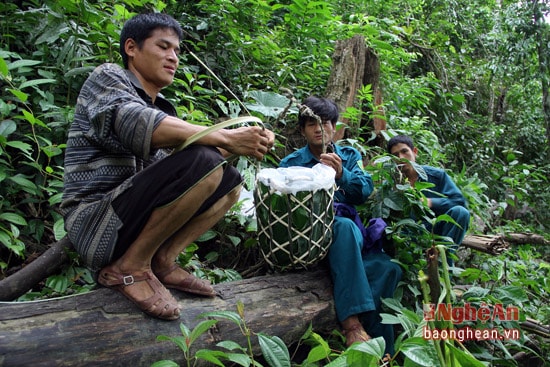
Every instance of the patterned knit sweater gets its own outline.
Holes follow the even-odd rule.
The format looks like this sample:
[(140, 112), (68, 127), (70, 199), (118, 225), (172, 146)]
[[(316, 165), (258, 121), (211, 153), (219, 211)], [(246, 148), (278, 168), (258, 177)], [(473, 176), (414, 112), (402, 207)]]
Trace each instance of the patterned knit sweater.
[(74, 119), (69, 131), (65, 159), (65, 167), (63, 200), (61, 205), (69, 238), (88, 267), (95, 271), (110, 263), (121, 223), (111, 205), (112, 201), (131, 185), (131, 177), (151, 164), (167, 155), (163, 150), (151, 151), (151, 142), (153, 131), (167, 115), (176, 116), (175, 108), (159, 94), (154, 103), (144, 91), (138, 80), (130, 71), (113, 64), (103, 64), (95, 69), (83, 85), (77, 101)]

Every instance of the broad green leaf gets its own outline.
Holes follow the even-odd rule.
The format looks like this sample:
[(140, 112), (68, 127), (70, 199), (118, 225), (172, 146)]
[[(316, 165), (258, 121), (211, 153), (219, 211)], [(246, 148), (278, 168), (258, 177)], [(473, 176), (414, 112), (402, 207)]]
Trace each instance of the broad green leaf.
[(178, 365), (176, 362), (169, 360), (162, 360), (160, 361), (155, 362), (150, 366), (153, 367), (179, 367), (179, 363)]
[(257, 102), (256, 104), (248, 103), (244, 104), (247, 108), (247, 109), (261, 113), (263, 116), (276, 118), (280, 115), (289, 104), (290, 100), (286, 97), (282, 95), (272, 92), (254, 91), (249, 92), (249, 97), (253, 98)]
[(66, 234), (67, 232), (65, 231), (64, 224), (64, 220), (61, 216), (61, 218), (57, 220), (54, 224), (53, 228), (54, 234), (55, 239), (58, 241), (63, 238)]
[(395, 47), (390, 44), (386, 42), (381, 41), (374, 39), (370, 41), (374, 48), (380, 50), (393, 51), (394, 48)]
[(14, 213), (5, 212), (0, 214), (0, 220), (6, 221), (15, 224), (23, 226), (27, 226), (27, 220), (26, 222), (25, 218), (18, 214)]
[(7, 178), (12, 181), (16, 184), (20, 186), (21, 189), (32, 194), (38, 194), (39, 191), (37, 186), (31, 181), (20, 174)]
[(330, 350), (327, 351), (325, 347), (321, 345), (316, 345), (318, 346), (313, 347), (308, 354), (307, 359), (308, 363), (316, 362), (322, 360), (326, 358), (330, 355)]
[(241, 366), (246, 367), (250, 366), (252, 361), (250, 357), (249, 356), (245, 354), (233, 353), (228, 353), (227, 352), (226, 357), (228, 360)]
[(2, 229), (4, 228), (0, 227), (0, 238), (0, 243), (2, 243), (7, 247), (11, 245), (11, 236), (3, 230), (1, 230)]
[(23, 257), (25, 248), (25, 246), (23, 242), (16, 239), (14, 241), (12, 238), (9, 234), (5, 232), (5, 228), (0, 227), (0, 243), (3, 243), (5, 247), (9, 249), (11, 251), (18, 256)]
[(344, 353), (334, 360), (323, 366), (326, 367), (349, 367), (347, 360), (347, 354)]
[(213, 311), (211, 312), (202, 313), (196, 317), (199, 318), (211, 318), (222, 319), (232, 321), (237, 325), (241, 325), (242, 320), (238, 314), (232, 311)]
[(63, 293), (68, 288), (69, 284), (69, 280), (68, 280), (67, 276), (61, 275), (54, 275), (49, 277), (48, 277), (46, 281), (46, 286), (54, 290), (59, 293)]
[(475, 358), (471, 353), (466, 350), (459, 349), (455, 347), (452, 343), (445, 343), (445, 347), (450, 349), (451, 353), (455, 360), (459, 362), (460, 366), (465, 367), (485, 367), (486, 365), (480, 361)]
[(212, 230), (208, 230), (203, 234), (195, 241), (200, 242), (205, 242), (210, 240), (216, 238), (217, 234), (216, 232)]
[(189, 338), (191, 343), (198, 339), (201, 335), (207, 331), (214, 325), (219, 321), (217, 320), (205, 320), (200, 322), (199, 322), (192, 331)]
[(27, 101), (28, 97), (29, 96), (25, 93), (15, 89), (9, 89), (10, 92), (23, 103)]
[(352, 345), (349, 349), (357, 350), (379, 359), (383, 358), (386, 345), (385, 341), (382, 337), (378, 337), (369, 340), (369, 341)]
[(524, 288), (516, 286), (510, 285), (504, 285), (506, 286), (495, 287), (493, 290), (495, 297), (502, 301), (506, 304), (518, 304), (514, 302), (526, 302), (529, 300), (526, 293)]
[(10, 136), (9, 135), (17, 130), (17, 124), (12, 120), (5, 120), (1, 122), (0, 123), (0, 135), (6, 137)]
[(54, 79), (36, 79), (32, 80), (26, 81), (19, 85), (19, 89), (23, 89), (27, 87), (39, 85), (44, 84), (49, 84), (58, 82)]
[(63, 153), (62, 148), (61, 150), (58, 146), (50, 145), (52, 146), (48, 146), (44, 147), (41, 149), (49, 158), (60, 155)]
[(50, 128), (43, 122), (39, 119), (35, 117), (32, 113), (27, 111), (28, 110), (22, 110), (22, 112), (26, 119), (33, 125), (38, 125), (45, 128), (49, 130)]
[(42, 61), (34, 60), (18, 60), (8, 64), (8, 69), (11, 70), (22, 67), (33, 66), (37, 65), (42, 63)]
[(7, 76), (9, 71), (5, 60), (1, 57), (0, 58), (0, 72), (3, 76)]
[(233, 351), (236, 350), (246, 351), (246, 348), (243, 347), (236, 342), (229, 340), (223, 340), (216, 344), (216, 345), (225, 349)]
[(205, 349), (200, 349), (202, 350), (198, 350), (195, 354), (195, 358), (209, 362), (214, 365), (222, 367), (224, 367), (224, 365), (220, 359), (220, 357), (225, 357), (226, 355), (224, 352), (218, 351), (209, 350)]
[(33, 147), (29, 144), (21, 141), (10, 141), (5, 145), (7, 145), (20, 150), (26, 153), (30, 153), (31, 152)]
[(429, 367), (440, 366), (435, 349), (432, 343), (426, 340), (421, 337), (412, 337), (414, 338), (409, 338), (403, 341), (401, 345), (400, 350), (405, 356), (414, 362), (421, 366)]
[(399, 211), (403, 209), (401, 205), (399, 205), (393, 201), (390, 197), (386, 197), (383, 201), (384, 205), (385, 205), (391, 209)]
[(259, 344), (262, 351), (262, 355), (271, 367), (291, 367), (290, 356), (288, 350), (285, 344), (279, 337), (275, 336), (270, 337), (259, 332), (258, 337)]
[(189, 349), (187, 342), (187, 338), (183, 336), (171, 337), (163, 335), (159, 335), (161, 336), (157, 336), (157, 340), (160, 341), (169, 341), (177, 345), (183, 353), (188, 353)]

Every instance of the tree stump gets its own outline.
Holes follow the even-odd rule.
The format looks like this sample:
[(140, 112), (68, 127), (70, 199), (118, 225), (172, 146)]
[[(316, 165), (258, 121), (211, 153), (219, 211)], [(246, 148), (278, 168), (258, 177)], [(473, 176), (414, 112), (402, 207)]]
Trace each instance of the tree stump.
[[(378, 57), (371, 49), (367, 48), (364, 37), (360, 35), (355, 35), (351, 39), (337, 40), (332, 58), (333, 62), (324, 97), (334, 100), (338, 107), (341, 114), (340, 121), (349, 126), (349, 119), (341, 115), (349, 107), (358, 107), (364, 112), (358, 127), (367, 127), (367, 132), (362, 132), (361, 137), (372, 146), (383, 146), (385, 142), (379, 131), (386, 130), (386, 123), (383, 117), (384, 111), (380, 108), (376, 111), (372, 111), (369, 106), (357, 106), (357, 97), (359, 89), (365, 85), (371, 85), (373, 93), (373, 102), (375, 106), (382, 106), (382, 95), (379, 88), (380, 70), (380, 65)], [(287, 138), (285, 146), (285, 155), (306, 144), (297, 126), (288, 126), (284, 134)], [(333, 140), (337, 141), (346, 137), (346, 128), (337, 131)]]
[[(201, 313), (213, 311), (236, 311), (237, 301), (243, 302), (246, 324), (254, 332), (279, 337), (288, 345), (299, 340), (311, 323), (316, 333), (327, 333), (337, 327), (337, 323), (333, 303), (330, 275), (326, 269), (317, 270), (265, 276), (214, 285), (219, 296), (215, 298), (200, 298), (173, 291), (181, 306), (182, 315), (179, 321), (164, 321), (147, 316), (118, 292), (103, 288), (84, 294), (48, 300), (17, 303), (0, 302), (0, 366), (12, 367), (19, 366), (148, 366), (156, 361), (168, 359), (184, 365), (184, 355), (175, 344), (167, 341), (156, 341), (157, 336), (164, 335), (173, 337), (181, 336), (179, 323), (183, 323), (191, 329), (203, 319), (196, 319)], [(192, 346), (192, 352), (201, 349), (216, 349), (215, 344), (222, 340), (233, 340), (243, 347), (247, 346), (246, 340), (235, 323), (222, 320)], [(257, 338), (252, 336), (253, 351), (258, 354), (259, 349)]]
[[(384, 146), (384, 142), (379, 132), (386, 129), (386, 123), (383, 117), (384, 111), (380, 108), (375, 111), (369, 106), (357, 106), (357, 96), (360, 88), (366, 85), (371, 85), (373, 96), (373, 106), (382, 106), (382, 95), (379, 88), (380, 70), (380, 65), (378, 57), (371, 49), (367, 48), (364, 36), (356, 35), (349, 39), (337, 41), (332, 59), (333, 65), (326, 89), (325, 96), (334, 100), (342, 113), (349, 107), (355, 107), (364, 112), (357, 128), (365, 126), (370, 133), (364, 131), (359, 135), (370, 145)], [(340, 129), (335, 136), (336, 141), (346, 137), (345, 129)], [(340, 118), (344, 124), (349, 125), (349, 118)]]

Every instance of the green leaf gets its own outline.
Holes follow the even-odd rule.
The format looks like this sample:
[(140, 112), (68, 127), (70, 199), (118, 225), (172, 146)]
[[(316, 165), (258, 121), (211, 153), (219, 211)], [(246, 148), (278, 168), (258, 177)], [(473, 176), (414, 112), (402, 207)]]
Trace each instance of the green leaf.
[(284, 342), (280, 338), (276, 336), (270, 337), (261, 333), (258, 333), (258, 338), (263, 357), (264, 357), (271, 367), (291, 367), (290, 356), (288, 350)]
[(233, 353), (227, 353), (226, 358), (230, 361), (244, 367), (246, 367), (250, 366), (252, 361), (250, 357), (249, 356), (245, 354)]
[(226, 353), (219, 351), (215, 351), (204, 349), (200, 349), (202, 350), (198, 350), (195, 354), (195, 358), (209, 362), (217, 366), (224, 367), (224, 365), (220, 359), (218, 358), (222, 357), (226, 357)]
[(64, 220), (62, 216), (61, 218), (57, 220), (54, 224), (53, 228), (54, 234), (55, 239), (58, 241), (63, 238), (66, 234), (67, 232), (65, 231), (64, 224)]
[(178, 365), (176, 362), (169, 360), (160, 360), (162, 361), (158, 361), (152, 364), (151, 367), (179, 367), (179, 363)]
[(319, 361), (329, 357), (330, 353), (330, 349), (328, 352), (325, 347), (321, 345), (316, 345), (318, 346), (313, 347), (308, 354), (307, 358), (307, 362), (310, 363)]
[(200, 322), (199, 322), (192, 331), (189, 337), (190, 341), (190, 345), (191, 344), (198, 339), (201, 335), (207, 331), (214, 325), (219, 321), (217, 320), (205, 320)]
[(231, 351), (236, 350), (246, 351), (246, 348), (244, 348), (236, 342), (229, 340), (225, 340), (215, 344), (218, 346)]
[(26, 222), (25, 218), (20, 215), (19, 214), (6, 212), (7, 213), (4, 213), (0, 214), (0, 220), (2, 220), (15, 224), (23, 226), (27, 226), (27, 220)]
[(20, 141), (8, 141), (6, 145), (20, 150), (26, 153), (28, 153), (32, 152), (32, 147), (30, 144)]
[(404, 210), (402, 209), (404, 208), (400, 205), (394, 202), (390, 197), (386, 197), (385, 199), (384, 197), (383, 204), (385, 205), (391, 209), (398, 211)]
[(347, 360), (347, 354), (344, 353), (334, 360), (323, 366), (326, 367), (349, 367)]
[(16, 184), (20, 186), (21, 189), (29, 193), (34, 194), (38, 194), (39, 192), (38, 187), (31, 181), (20, 174), (17, 174), (17, 175), (7, 178)]
[(421, 337), (413, 337), (405, 340), (401, 343), (400, 351), (408, 358), (419, 365), (427, 367), (439, 366), (440, 364), (433, 344), (426, 340)]
[(3, 76), (7, 76), (9, 71), (8, 68), (6, 61), (2, 58), (0, 56), (0, 72)]
[(55, 275), (48, 277), (46, 281), (46, 286), (54, 290), (59, 293), (63, 293), (68, 288), (69, 284), (69, 280), (67, 276), (63, 275)]
[(9, 135), (17, 130), (17, 124), (12, 120), (5, 120), (1, 122), (0, 123), (0, 135), (6, 137), (10, 136)]
[(0, 227), (0, 243), (3, 243), (5, 247), (17, 255), (21, 257), (23, 256), (25, 248), (25, 245), (20, 241), (14, 241), (10, 235), (9, 233), (5, 232), (5, 228)]
[(290, 100), (286, 97), (282, 95), (273, 92), (253, 91), (249, 92), (249, 97), (253, 98), (257, 102), (256, 104), (248, 103), (244, 103), (247, 109), (261, 113), (263, 116), (276, 118), (280, 115), (289, 104)]
[(58, 82), (54, 79), (36, 79), (32, 80), (26, 81), (19, 85), (19, 89), (23, 89), (27, 87), (39, 85), (44, 84), (49, 84)]
[(480, 361), (475, 358), (471, 353), (466, 350), (459, 349), (455, 347), (452, 343), (446, 342), (445, 346), (450, 349), (455, 360), (459, 362), (460, 366), (465, 367), (485, 367), (486, 365)]
[(10, 92), (23, 103), (27, 101), (28, 97), (29, 96), (25, 93), (15, 89), (9, 89)]
[(242, 321), (239, 315), (236, 313), (232, 311), (211, 311), (213, 312), (209, 312), (203, 313), (197, 316), (197, 318), (212, 318), (223, 319), (231, 321), (240, 326)]
[[(185, 336), (171, 337), (163, 335), (159, 335), (161, 336), (157, 336), (157, 340), (160, 341), (169, 341), (177, 345), (183, 353), (188, 353), (189, 349), (189, 348), (187, 344), (187, 339)], [(184, 323), (180, 323), (180, 328), (182, 324)]]
[(216, 238), (217, 234), (216, 232), (212, 230), (208, 230), (203, 234), (195, 241), (200, 242), (205, 242), (210, 240)]
[(381, 337), (377, 337), (366, 342), (355, 344), (350, 347), (350, 349), (360, 351), (369, 355), (377, 357), (378, 359), (382, 359), (384, 355), (385, 345), (386, 347), (385, 340)]
[(11, 70), (18, 68), (30, 66), (34, 66), (42, 63), (42, 61), (34, 60), (18, 60), (8, 64), (8, 69)]
[(510, 285), (506, 285), (508, 286), (503, 286), (494, 288), (493, 293), (494, 291), (494, 296), (504, 303), (507, 304), (517, 304), (517, 302), (525, 302), (529, 300), (526, 293), (524, 288), (516, 286)]

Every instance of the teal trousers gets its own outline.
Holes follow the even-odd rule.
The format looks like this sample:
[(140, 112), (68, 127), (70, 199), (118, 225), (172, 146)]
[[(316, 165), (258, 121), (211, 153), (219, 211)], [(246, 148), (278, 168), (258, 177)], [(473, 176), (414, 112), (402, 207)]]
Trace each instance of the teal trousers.
[(382, 336), (385, 340), (387, 353), (394, 354), (394, 338), (393, 325), (382, 324), (380, 314), (381, 310), (381, 298), (391, 298), (402, 275), (402, 271), (399, 265), (391, 261), (390, 257), (383, 252), (362, 254), (363, 238), (359, 229), (351, 219), (336, 215), (333, 227), (333, 242), (329, 249), (328, 258), (333, 282), (335, 307), (338, 320), (342, 321), (353, 315), (358, 316), (368, 334), (372, 337)]

